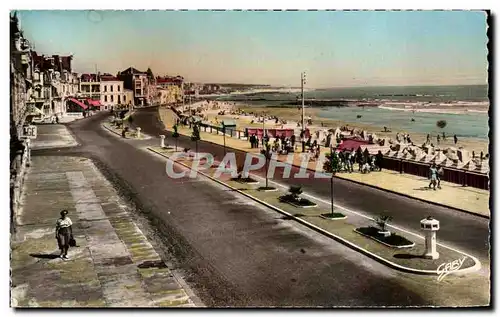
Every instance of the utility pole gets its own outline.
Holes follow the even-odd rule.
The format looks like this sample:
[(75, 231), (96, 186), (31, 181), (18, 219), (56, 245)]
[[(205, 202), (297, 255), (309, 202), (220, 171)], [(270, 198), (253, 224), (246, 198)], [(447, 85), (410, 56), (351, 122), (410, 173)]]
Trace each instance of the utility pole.
[(303, 72), (301, 74), (301, 90), (302, 108), (302, 129), (305, 133), (305, 109), (304, 92), (304, 86), (306, 82), (306, 74), (307, 73)]
[(304, 95), (304, 86), (306, 82), (306, 74), (307, 73), (303, 72), (301, 74), (301, 87), (302, 115), (301, 113), (302, 121), (301, 126), (302, 136), (301, 140), (302, 144), (302, 152), (305, 152), (305, 130), (306, 132), (305, 125), (305, 114)]

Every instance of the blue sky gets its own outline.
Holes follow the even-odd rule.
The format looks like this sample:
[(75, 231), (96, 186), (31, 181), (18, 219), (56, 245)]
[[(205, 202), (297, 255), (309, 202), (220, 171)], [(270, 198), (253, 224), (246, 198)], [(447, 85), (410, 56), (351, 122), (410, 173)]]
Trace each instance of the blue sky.
[(374, 11), (260, 12), (237, 11), (229, 12), (191, 11), (187, 12), (157, 11), (20, 11), (21, 26), (38, 51), (45, 54), (74, 54), (74, 69), (78, 72), (92, 72), (97, 64), (98, 71), (115, 73), (131, 66), (145, 70), (148, 66), (157, 74), (183, 75), (188, 81), (217, 82), (232, 82), (300, 86), (300, 71), (307, 71), (308, 86), (316, 88), (391, 85), (487, 84), (487, 55), (486, 16), (483, 12), (449, 11), (378, 12)]

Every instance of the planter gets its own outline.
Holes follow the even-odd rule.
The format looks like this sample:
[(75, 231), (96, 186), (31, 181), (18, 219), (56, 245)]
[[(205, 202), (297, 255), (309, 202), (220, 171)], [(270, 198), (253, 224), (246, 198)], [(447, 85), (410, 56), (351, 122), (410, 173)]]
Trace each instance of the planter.
[(259, 187), (258, 189), (259, 191), (268, 192), (274, 192), (278, 191), (278, 189), (273, 187)]
[(374, 240), (389, 247), (394, 248), (410, 248), (416, 245), (415, 243), (401, 236), (391, 232), (389, 236), (385, 236), (385, 231), (381, 234), (379, 229), (374, 227), (363, 227), (361, 228), (356, 228), (354, 231), (364, 236)]
[(320, 217), (327, 220), (342, 220), (347, 218), (347, 216), (341, 213), (333, 213), (333, 217), (331, 213), (327, 213), (329, 214), (321, 214)]
[(231, 180), (236, 182), (251, 185), (256, 185), (260, 183), (256, 180), (250, 177), (246, 177), (248, 178), (232, 178)]
[(295, 198), (290, 195), (287, 195), (279, 197), (279, 201), (282, 202), (287, 203), (297, 208), (310, 208), (317, 207), (317, 204), (314, 203), (306, 199), (302, 198)]
[(390, 236), (391, 236), (391, 232), (387, 231), (378, 231), (378, 234), (385, 237), (386, 238)]

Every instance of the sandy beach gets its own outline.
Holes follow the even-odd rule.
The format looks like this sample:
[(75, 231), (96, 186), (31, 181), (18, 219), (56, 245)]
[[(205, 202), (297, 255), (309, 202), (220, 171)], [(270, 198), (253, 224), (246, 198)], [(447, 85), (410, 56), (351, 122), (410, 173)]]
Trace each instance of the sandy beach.
[[(276, 124), (274, 120), (266, 120), (265, 125), (266, 128), (281, 128), (296, 129), (297, 134), (301, 128), (297, 126), (297, 122), (301, 117), (301, 113), (300, 109), (293, 107), (262, 107), (233, 102), (228, 102), (220, 101), (207, 103), (206, 101), (199, 101), (190, 106), (186, 105), (185, 108), (198, 109), (208, 121), (214, 124), (219, 124), (223, 119), (236, 121), (238, 130), (243, 130), (248, 127), (261, 128), (263, 125), (261, 120), (263, 113), (267, 116), (276, 116), (281, 120), (287, 121), (287, 124)], [(374, 133), (380, 138), (390, 138), (395, 139), (397, 133), (403, 134), (409, 132), (402, 129), (393, 129), (389, 132), (384, 132), (383, 127), (343, 121), (332, 119), (320, 118), (316, 113), (320, 110), (316, 108), (306, 108), (305, 112), (306, 118), (311, 117), (313, 124), (307, 126), (313, 133), (318, 130), (323, 130), (334, 129), (338, 127), (345, 126), (358, 129), (365, 130), (369, 133)], [(475, 138), (460, 138), (456, 146), (451, 135), (445, 140), (441, 140), (438, 147), (444, 149), (451, 147), (463, 148), (471, 152), (474, 151), (478, 157), (482, 150), (484, 154), (488, 153), (488, 141), (483, 139)], [(415, 145), (422, 145), (426, 140), (427, 134), (410, 133), (412, 140)], [(434, 134), (431, 139), (432, 143), (437, 146), (436, 134)], [(247, 115), (230, 114), (237, 111), (244, 111)], [(387, 118), (387, 126), (390, 126), (390, 118)], [(225, 111), (224, 115), (218, 113)]]

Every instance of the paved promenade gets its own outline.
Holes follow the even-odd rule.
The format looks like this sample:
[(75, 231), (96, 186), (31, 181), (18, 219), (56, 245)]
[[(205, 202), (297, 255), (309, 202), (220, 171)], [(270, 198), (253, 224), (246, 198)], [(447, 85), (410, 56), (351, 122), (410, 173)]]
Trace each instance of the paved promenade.
[[(355, 164), (355, 173), (340, 173), (336, 174), (337, 177), (355, 181), (387, 190), (407, 195), (411, 197), (460, 209), (476, 214), (488, 217), (490, 216), (489, 203), (490, 191), (469, 187), (464, 187), (460, 185), (446, 182), (441, 182), (442, 189), (435, 191), (428, 188), (429, 181), (426, 178), (408, 174), (403, 174), (393, 171), (385, 170), (381, 172), (374, 172), (367, 174), (362, 174), (357, 171), (357, 164)], [(226, 137), (226, 146), (232, 148), (252, 153), (259, 153), (261, 149), (251, 149), (248, 141), (230, 137)], [(167, 130), (172, 130), (175, 115), (170, 109), (160, 108), (160, 115), (161, 119), (165, 124)], [(222, 134), (209, 133), (202, 130), (200, 133), (202, 140), (211, 142), (222, 145), (224, 141)], [(310, 161), (307, 167), (313, 170), (322, 171), (322, 165), (314, 161)], [(178, 131), (182, 134), (191, 136), (192, 130), (187, 127), (180, 127)], [(301, 156), (298, 152), (294, 157), (294, 165), (300, 166), (302, 160)], [(285, 161), (287, 156), (279, 156), (280, 161)], [(328, 148), (322, 151), (328, 152)]]
[[(11, 239), (11, 306), (16, 307), (149, 307), (153, 306), (168, 307), (194, 307), (193, 301), (183, 287), (184, 283), (171, 272), (142, 232), (134, 222), (129, 208), (119, 197), (113, 188), (99, 172), (91, 161), (85, 158), (54, 156), (48, 157), (34, 156), (27, 176), (21, 209), (16, 216), (17, 232)], [(73, 222), (74, 234), (78, 247), (70, 248), (68, 260), (60, 259), (56, 241), (54, 237), (54, 225), (61, 209), (67, 209)]]
[(44, 125), (37, 125), (37, 138), (33, 140), (32, 145), (32, 149), (42, 149), (58, 147), (69, 147), (78, 145), (78, 144), (73, 137), (69, 131), (64, 125), (54, 124), (46, 124)]

